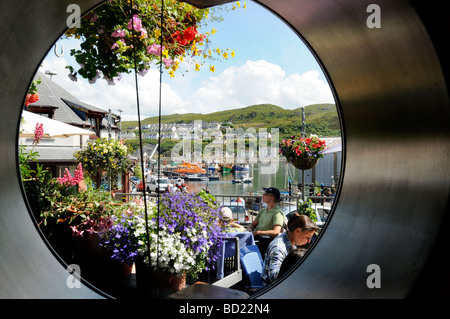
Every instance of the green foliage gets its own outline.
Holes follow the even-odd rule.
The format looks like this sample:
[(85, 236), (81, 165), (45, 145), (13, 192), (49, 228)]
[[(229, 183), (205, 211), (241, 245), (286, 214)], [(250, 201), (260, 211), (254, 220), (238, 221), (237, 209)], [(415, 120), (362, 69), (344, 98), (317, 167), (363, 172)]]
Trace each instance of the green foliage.
[(90, 186), (86, 187), (86, 190), (79, 191), (77, 185), (73, 186), (61, 185), (55, 182), (43, 195), (48, 203), (45, 209), (41, 208), (41, 227), (48, 235), (52, 234), (57, 224), (65, 224), (71, 227), (74, 235), (82, 235), (86, 232), (98, 232), (106, 229), (112, 225), (111, 217), (116, 214), (116, 211), (122, 208), (114, 202), (111, 193), (101, 191)]
[[(172, 123), (190, 123), (196, 120), (201, 120), (209, 122), (216, 121), (230, 127), (239, 128), (267, 128), (270, 132), (269, 128), (279, 128), (280, 139), (286, 138), (301, 132), (302, 126), (302, 109), (300, 108), (289, 110), (270, 104), (261, 104), (230, 110), (222, 111), (206, 114), (193, 113), (165, 115), (161, 118), (161, 124)], [(317, 104), (305, 106), (305, 129), (307, 135), (314, 134), (320, 136), (340, 136), (340, 124), (335, 104)], [(142, 125), (158, 123), (158, 117), (150, 117), (142, 120)], [(134, 121), (126, 121), (122, 123), (122, 127), (133, 127), (138, 126), (138, 122)]]
[(311, 218), (311, 219), (315, 224), (317, 221), (317, 219), (315, 210), (310, 206), (312, 206), (312, 202), (310, 199), (305, 202), (301, 201), (302, 200), (299, 201), (297, 210), (299, 214), (304, 215), (305, 215)]
[[(161, 12), (162, 6), (161, 0), (112, 0), (100, 5), (81, 19), (79, 27), (72, 28), (66, 31), (65, 37), (74, 37), (81, 40), (80, 49), (72, 49), (70, 53), (75, 59), (80, 67), (67, 66), (73, 79), (79, 75), (93, 83), (101, 76), (111, 84), (116, 83), (124, 73), (129, 73), (135, 68), (134, 63), (139, 74), (144, 75), (152, 65), (162, 63), (164, 67), (172, 77), (183, 60), (196, 59), (195, 69), (199, 70), (205, 60), (227, 59), (229, 49), (224, 50), (209, 48), (210, 42), (209, 38), (216, 30), (200, 34), (197, 29), (205, 25), (209, 18), (209, 9), (200, 9), (181, 1), (169, 0), (164, 1), (164, 13)], [(235, 56), (233, 51), (230, 56)]]
[(140, 165), (136, 165), (133, 172), (133, 175), (141, 179), (143, 178), (143, 174), (142, 169)]
[(103, 170), (108, 172), (110, 176), (115, 176), (126, 171), (130, 167), (131, 163), (127, 156), (128, 149), (123, 143), (122, 141), (113, 139), (109, 140), (103, 137), (103, 139), (99, 139), (89, 142), (87, 146), (80, 151), (78, 151), (75, 155), (76, 160), (81, 163), (88, 174), (94, 174), (95, 172)]

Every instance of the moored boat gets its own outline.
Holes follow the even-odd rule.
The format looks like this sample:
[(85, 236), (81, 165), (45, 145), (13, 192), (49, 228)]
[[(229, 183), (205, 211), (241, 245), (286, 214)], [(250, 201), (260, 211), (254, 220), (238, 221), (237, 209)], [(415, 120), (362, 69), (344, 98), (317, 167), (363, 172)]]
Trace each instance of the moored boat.
[(221, 167), (222, 172), (224, 173), (228, 173), (232, 171), (233, 167), (231, 164), (222, 164)]
[(184, 164), (179, 164), (175, 170), (173, 170), (173, 172), (181, 174), (206, 174), (206, 170), (198, 165), (196, 164), (186, 163), (182, 163)]
[(245, 171), (249, 171), (249, 165), (247, 164), (235, 164), (234, 169), (235, 172)]
[(254, 180), (253, 179), (252, 177), (246, 177), (242, 176), (239, 178), (233, 179), (232, 182), (235, 183), (250, 183)]

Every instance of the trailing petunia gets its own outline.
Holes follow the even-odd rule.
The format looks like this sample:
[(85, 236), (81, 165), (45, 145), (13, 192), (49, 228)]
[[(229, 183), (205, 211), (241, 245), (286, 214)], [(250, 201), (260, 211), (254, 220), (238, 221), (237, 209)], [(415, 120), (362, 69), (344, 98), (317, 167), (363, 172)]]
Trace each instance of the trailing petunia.
[[(219, 15), (209, 15), (209, 9), (199, 9), (191, 5), (174, 0), (164, 0), (164, 14), (160, 14), (162, 6), (161, 0), (135, 0), (131, 3), (127, 0), (115, 0), (107, 2), (93, 10), (80, 20), (80, 26), (66, 31), (66, 37), (73, 37), (81, 41), (80, 48), (71, 50), (70, 54), (74, 57), (78, 66), (69, 65), (65, 67), (70, 71), (69, 77), (75, 82), (78, 75), (94, 83), (99, 72), (105, 79), (120, 79), (119, 75), (137, 70), (141, 75), (152, 64), (162, 64), (171, 76), (180, 68), (177, 63), (185, 57), (195, 57), (195, 59), (207, 59), (214, 60), (228, 58), (227, 54), (216, 54), (212, 52), (200, 54), (197, 46), (204, 45), (207, 50), (211, 43), (210, 37), (217, 31), (201, 33), (198, 30), (205, 25), (207, 20), (220, 20)], [(163, 61), (160, 57), (164, 49), (168, 54)], [(156, 44), (165, 48), (162, 50), (155, 47)], [(226, 4), (221, 10), (227, 10)], [(132, 60), (137, 62), (136, 68)], [(113, 84), (117, 81), (109, 82)]]

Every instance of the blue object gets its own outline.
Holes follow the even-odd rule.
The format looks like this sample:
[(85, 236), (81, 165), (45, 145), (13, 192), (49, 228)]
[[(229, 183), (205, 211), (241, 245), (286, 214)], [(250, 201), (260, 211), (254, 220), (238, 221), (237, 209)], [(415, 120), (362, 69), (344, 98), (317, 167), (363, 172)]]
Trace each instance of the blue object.
[[(235, 256), (235, 246), (234, 242), (229, 241), (225, 241), (223, 245), (219, 248), (220, 252), (219, 256), (217, 260), (217, 279), (222, 279), (224, 276), (224, 259), (230, 257)], [(243, 247), (247, 245), (255, 245), (254, 237), (252, 233), (247, 231), (245, 232), (235, 232), (229, 233), (229, 236), (239, 238), (239, 248)]]
[(258, 288), (263, 288), (262, 274), (263, 268), (263, 260), (257, 245), (246, 245), (240, 249), (240, 258), (242, 266), (244, 272), (248, 277), (250, 282), (250, 286), (246, 287), (251, 289)]

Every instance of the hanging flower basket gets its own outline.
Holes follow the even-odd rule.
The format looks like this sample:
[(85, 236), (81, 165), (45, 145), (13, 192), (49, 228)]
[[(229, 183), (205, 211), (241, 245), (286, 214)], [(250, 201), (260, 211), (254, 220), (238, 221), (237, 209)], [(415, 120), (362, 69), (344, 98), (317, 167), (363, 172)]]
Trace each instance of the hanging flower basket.
[(288, 161), (296, 168), (302, 170), (308, 170), (314, 168), (317, 164), (319, 160), (319, 158), (300, 158), (296, 157), (298, 158), (289, 158)]
[(280, 144), (280, 154), (286, 157), (287, 160), (295, 167), (302, 170), (307, 170), (313, 168), (324, 155), (320, 153), (327, 147), (325, 141), (321, 140), (315, 135), (311, 135), (307, 138), (303, 138), (299, 135), (297, 136), (291, 136), (291, 139), (283, 140)]

